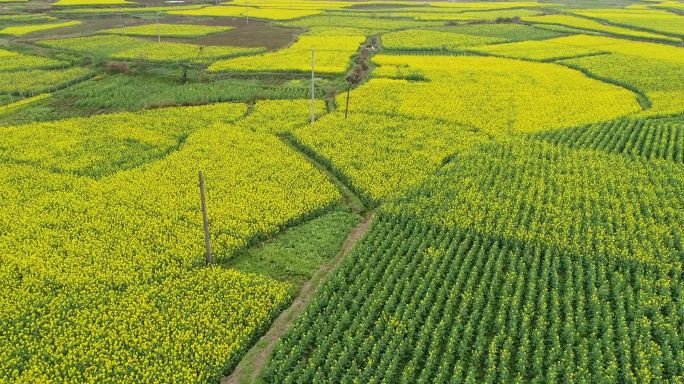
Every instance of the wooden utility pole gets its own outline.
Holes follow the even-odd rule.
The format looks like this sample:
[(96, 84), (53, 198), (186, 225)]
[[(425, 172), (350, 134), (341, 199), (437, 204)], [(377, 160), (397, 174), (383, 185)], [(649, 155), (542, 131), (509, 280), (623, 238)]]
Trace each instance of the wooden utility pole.
[(123, 13), (121, 11), (120, 13), (120, 23), (121, 21), (120, 32), (120, 33), (122, 37), (124, 33), (123, 29), (124, 29), (123, 17)]
[(160, 32), (159, 17), (159, 13), (158, 11), (156, 19), (157, 29), (158, 38), (158, 42), (161, 42), (160, 36)]
[(315, 74), (314, 70), (315, 62), (315, 49), (312, 48), (312, 59), (311, 80), (311, 124), (314, 124), (315, 118), (315, 95), (314, 78)]
[(349, 89), (347, 90), (346, 99), (345, 117), (345, 120), (348, 116), (349, 108), (349, 101), (350, 91)]
[(201, 200), (201, 204), (203, 219), (203, 223), (205, 239), (206, 255), (206, 260), (207, 264), (212, 264), (212, 255), (210, 234), (209, 227), (205, 197), (205, 189), (203, 176), (202, 171), (199, 171), (200, 194)]

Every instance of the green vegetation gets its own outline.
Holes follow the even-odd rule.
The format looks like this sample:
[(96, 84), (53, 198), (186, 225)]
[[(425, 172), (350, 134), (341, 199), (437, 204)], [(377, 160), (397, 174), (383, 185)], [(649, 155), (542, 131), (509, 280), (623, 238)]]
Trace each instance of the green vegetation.
[[(291, 284), (256, 275), (215, 267), (203, 267), (202, 217), (198, 208), (197, 172), (204, 171), (211, 217), (212, 239), (216, 260), (225, 260), (254, 243), (336, 205), (340, 198), (336, 188), (316, 169), (273, 136), (240, 129), (225, 122), (227, 117), (235, 118), (248, 111), (245, 104), (220, 104), (212, 106), (174, 109), (171, 117), (161, 110), (141, 112), (139, 125), (132, 126), (126, 116), (90, 117), (82, 120), (52, 123), (55, 128), (78, 122), (83, 135), (94, 140), (69, 140), (74, 130), (50, 132), (56, 140), (32, 147), (15, 138), (46, 129), (42, 125), (1, 128), (0, 147), (23, 155), (0, 161), (0, 217), (4, 232), (0, 248), (7, 250), (2, 256), (0, 309), (4, 337), (0, 338), (0, 382), (43, 382), (50, 379), (68, 382), (208, 382), (231, 370), (248, 347), (290, 299)], [(189, 135), (183, 146), (156, 161), (131, 169), (120, 170), (100, 179), (52, 170), (99, 160), (115, 164), (122, 157), (112, 157), (112, 142), (137, 150), (135, 142), (164, 146), (166, 141), (154, 142), (161, 132), (145, 129), (162, 117), (167, 129), (175, 125), (182, 131), (190, 119), (206, 123)], [(93, 122), (110, 119), (109, 133), (96, 140), (97, 132), (88, 132), (89, 118)], [(22, 160), (28, 155), (45, 163), (56, 154), (53, 164), (35, 164)], [(91, 369), (75, 369), (93, 364)]]
[(56, 60), (44, 57), (32, 55), (28, 55), (17, 52), (1, 49), (0, 50), (0, 71), (13, 71), (35, 69), (41, 69), (62, 68), (66, 67), (70, 64), (64, 61)]
[(258, 53), (264, 48), (254, 48), (223, 46), (203, 46), (191, 44), (166, 42), (155, 42), (143, 39), (125, 36), (107, 35), (93, 36), (39, 41), (41, 45), (52, 48), (79, 53), (83, 55), (102, 59), (107, 58), (126, 60), (173, 62), (185, 62), (202, 63), (216, 59)]
[(81, 22), (77, 20), (68, 21), (59, 23), (51, 23), (11, 26), (0, 29), (0, 35), (9, 35), (20, 36), (36, 32), (79, 25)]
[(32, 70), (8, 72), (0, 72), (0, 94), (5, 94), (9, 93), (19, 95), (33, 95), (52, 91), (77, 82), (92, 76), (93, 72), (90, 68), (73, 67), (72, 68), (52, 70)]
[(540, 133), (532, 136), (557, 144), (561, 144), (576, 148), (589, 148), (618, 153), (622, 153), (633, 156), (642, 156), (649, 159), (664, 159), (684, 163), (684, 121), (664, 119), (620, 119), (612, 121), (580, 127), (549, 131)]
[(560, 36), (562, 33), (546, 30), (523, 24), (505, 24), (478, 23), (476, 24), (463, 24), (441, 28), (443, 30), (456, 33), (504, 39), (508, 41), (539, 40), (552, 38)]
[(263, 85), (257, 80), (251, 80), (231, 79), (201, 82), (195, 81), (183, 83), (176, 79), (171, 80), (163, 77), (143, 75), (110, 75), (106, 77), (90, 81), (67, 91), (64, 96), (74, 99), (77, 106), (85, 108), (105, 108), (112, 111), (135, 110), (151, 107), (211, 103), (226, 101), (252, 101), (258, 99), (278, 99), (305, 98), (310, 94), (310, 90), (305, 87), (292, 87)]
[(684, 3), (667, 0), (454, 1), (234, 0), (227, 3), (185, 5), (137, 0), (79, 0), (0, 2), (0, 248), (0, 384), (57, 383), (291, 383), (432, 383), (447, 384), (684, 383), (684, 23)]
[(158, 24), (147, 24), (135, 26), (131, 26), (122, 28), (114, 28), (101, 31), (102, 33), (127, 35), (134, 36), (156, 36), (190, 38), (204, 36), (209, 34), (228, 31), (234, 29), (234, 27), (228, 26), (215, 26), (184, 24), (166, 24), (160, 23)]
[(485, 37), (468, 34), (460, 34), (448, 32), (421, 30), (414, 30), (410, 29), (385, 34), (382, 38), (382, 43), (383, 47), (389, 50), (456, 50), (471, 46), (483, 45), (507, 41), (506, 39), (494, 37)]
[(280, 280), (301, 283), (309, 279), (313, 273), (324, 263), (333, 258), (339, 251), (347, 235), (360, 220), (359, 216), (341, 207), (314, 219), (285, 231), (272, 239), (257, 245), (238, 255), (224, 265), (228, 267), (246, 273), (255, 273), (268, 276)]
[(627, 382), (643, 376), (664, 381), (675, 380), (682, 371), (681, 331), (682, 282), (679, 274), (617, 261), (605, 263), (534, 242), (517, 241), (500, 235), (485, 235), (469, 230), (446, 229), (438, 225), (423, 225), (408, 216), (383, 215), (369, 234), (320, 293), (278, 345), (263, 377), (266, 383), (313, 382), (351, 382), (511, 383)]

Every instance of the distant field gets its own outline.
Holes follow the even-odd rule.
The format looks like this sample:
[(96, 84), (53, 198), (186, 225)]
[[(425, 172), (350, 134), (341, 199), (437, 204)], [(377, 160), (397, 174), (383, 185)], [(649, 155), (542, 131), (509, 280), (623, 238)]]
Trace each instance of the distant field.
[(82, 22), (75, 20), (66, 22), (58, 23), (49, 23), (33, 25), (25, 25), (11, 26), (0, 29), (0, 35), (10, 35), (19, 36), (29, 34), (33, 32), (48, 30), (72, 26), (80, 24)]
[(199, 37), (215, 33), (228, 31), (234, 29), (234, 27), (226, 26), (227, 27), (215, 26), (172, 24), (147, 24), (143, 25), (120, 28), (115, 28), (104, 30), (101, 32), (112, 34), (119, 34), (135, 36), (154, 36), (177, 37), (186, 38)]

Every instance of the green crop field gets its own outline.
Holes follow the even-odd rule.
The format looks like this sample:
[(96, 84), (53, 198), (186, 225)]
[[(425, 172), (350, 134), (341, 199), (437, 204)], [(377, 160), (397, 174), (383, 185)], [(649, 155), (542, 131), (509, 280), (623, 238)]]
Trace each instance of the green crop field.
[(224, 2), (175, 2), (159, 0), (0, 0), (0, 384), (67, 383), (211, 383), (215, 384), (432, 383), (684, 383), (684, 3), (680, 0), (439, 1), (395, 0), (235, 0)]

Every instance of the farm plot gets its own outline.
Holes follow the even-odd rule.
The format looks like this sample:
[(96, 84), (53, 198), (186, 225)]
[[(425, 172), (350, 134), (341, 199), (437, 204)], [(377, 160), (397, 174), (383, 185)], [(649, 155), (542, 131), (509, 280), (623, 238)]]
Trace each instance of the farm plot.
[(538, 133), (532, 136), (554, 143), (580, 148), (588, 148), (626, 154), (632, 156), (642, 156), (649, 159), (665, 159), (680, 163), (684, 162), (684, 122), (675, 120), (659, 119), (619, 119), (617, 120), (580, 127)]
[(607, 9), (594, 9), (590, 10), (583, 10), (575, 11), (578, 15), (604, 20), (615, 24), (649, 31), (677, 36), (681, 38), (684, 37), (684, 19), (682, 16), (669, 12), (657, 10), (633, 10), (619, 9), (615, 10)]
[(674, 113), (684, 111), (684, 83), (672, 80), (684, 77), (684, 49), (665, 45), (639, 42), (631, 42), (615, 39), (585, 36), (576, 36), (564, 38), (567, 43), (592, 47), (610, 52), (610, 55), (604, 55), (563, 60), (562, 63), (585, 70), (596, 76), (609, 79), (642, 92), (649, 100), (652, 105), (644, 114)]
[(448, 165), (406, 195), (385, 205), (373, 230), (328, 283), (304, 315), (283, 338), (263, 376), (267, 383), (328, 381), (339, 382), (497, 382), (538, 383), (639, 381), (644, 379), (675, 380), (682, 374), (681, 345), (681, 243), (684, 220), (676, 213), (682, 209), (684, 173), (678, 165), (560, 147), (545, 143), (516, 140), (485, 144), (456, 156)]
[(42, 22), (58, 20), (55, 17), (43, 14), (4, 14), (0, 16), (0, 24), (6, 25), (7, 24), (11, 24), (29, 22)]
[(302, 72), (311, 70), (312, 49), (315, 49), (315, 65), (316, 73), (325, 74), (336, 74), (343, 73), (348, 69), (350, 57), (356, 53), (362, 43), (366, 41), (366, 37), (362, 35), (350, 35), (343, 29), (338, 35), (334, 30), (324, 35), (317, 35), (307, 34), (301, 35), (295, 43), (288, 47), (278, 51), (266, 53), (257, 56), (231, 59), (216, 62), (209, 66), (209, 71), (217, 72), (221, 71), (258, 72)]
[(221, 58), (253, 54), (263, 51), (263, 48), (257, 48), (222, 46), (201, 46), (192, 44), (165, 42), (156, 42), (128, 36), (112, 36), (98, 35), (93, 36), (48, 40), (43, 40), (39, 42), (43, 46), (92, 56), (128, 60), (156, 61), (165, 62), (181, 62), (185, 61), (196, 62), (212, 61)]
[(494, 21), (503, 18), (516, 18), (540, 14), (538, 11), (527, 9), (507, 9), (503, 10), (480, 11), (466, 12), (400, 12), (392, 14), (397, 17), (409, 17), (417, 19), (415, 20), (436, 21)]
[(3, 49), (0, 49), (0, 71), (9, 71), (37, 69), (42, 69), (63, 68), (69, 66), (68, 62), (48, 58), (34, 55), (29, 55)]
[[(376, 55), (373, 60), (379, 67), (374, 72), (375, 76), (387, 77), (372, 79), (353, 91), (350, 106), (351, 113), (365, 112), (372, 113), (379, 111), (386, 114), (445, 120), (480, 129), (491, 134), (499, 134), (514, 131), (531, 131), (572, 126), (601, 121), (640, 111), (635, 95), (626, 89), (588, 78), (580, 72), (552, 64), (536, 63), (492, 57), (414, 56), (400, 56)], [(341, 95), (337, 101), (338, 105), (345, 105)], [(418, 81), (408, 81), (404, 79), (418, 79)], [(545, 100), (542, 105), (537, 100)]]
[(618, 382), (650, 378), (666, 381), (681, 376), (681, 316), (676, 313), (681, 306), (681, 275), (621, 262), (605, 262), (546, 247), (538, 243), (517, 241), (506, 238), (419, 224), (409, 217), (387, 215), (380, 218), (369, 235), (344, 264), (278, 346), (264, 375), (264, 382), (272, 383), (331, 381), (450, 383), (510, 382), (517, 383)]
[[(197, 197), (197, 170), (204, 170), (216, 258), (227, 259), (250, 243), (337, 202), (339, 192), (314, 167), (287, 148), (274, 136), (243, 130), (221, 121), (244, 113), (245, 105), (236, 104), (167, 111), (150, 111), (137, 115), (135, 121), (151, 123), (164, 116), (163, 124), (184, 126), (195, 114), (204, 125), (189, 135), (183, 146), (158, 160), (126, 170), (125, 154), (113, 158), (108, 143), (119, 143), (119, 149), (130, 150), (135, 160), (144, 159), (157, 148), (168, 148), (168, 140), (160, 139), (157, 130), (131, 128), (131, 115), (110, 116), (110, 131), (70, 128), (53, 148), (46, 145), (43, 152), (56, 154), (58, 163), (83, 164), (85, 169), (95, 160), (119, 171), (97, 179), (79, 175), (76, 169), (57, 169), (42, 156), (36, 165), (30, 148), (20, 146), (28, 131), (48, 129), (39, 125), (4, 129), (0, 145), (10, 153), (0, 163), (2, 213), (0, 219), (3, 228), (1, 275), (0, 323), (5, 331), (0, 344), (0, 380), (10, 382), (40, 382), (48, 379), (75, 382), (126, 382), (211, 381), (232, 368), (243, 352), (289, 298), (291, 285), (215, 267), (197, 269), (203, 262), (202, 222)], [(73, 120), (71, 124), (89, 126), (87, 119)], [(175, 132), (184, 135), (181, 126)]]
[(94, 5), (123, 5), (136, 4), (132, 1), (122, 0), (59, 0), (55, 2), (54, 1), (53, 5), (58, 6), (73, 6)]
[(515, 58), (539, 61), (552, 61), (567, 58), (596, 55), (605, 52), (598, 49), (565, 43), (564, 38), (560, 38), (535, 41), (522, 41), (503, 44), (496, 44), (472, 48), (473, 51), (502, 57)]
[(73, 67), (72, 68), (49, 70), (41, 70), (37, 69), (33, 70), (6, 72), (0, 72), (0, 94), (32, 95), (51, 91), (82, 80), (92, 76), (93, 72), (90, 68)]
[(209, 6), (204, 8), (188, 10), (168, 11), (169, 14), (192, 16), (223, 17), (234, 17), (253, 18), (269, 20), (289, 20), (323, 13), (323, 10), (297, 9), (281, 9), (259, 8), (248, 6)]
[(324, 117), (313, 125), (307, 125), (294, 130), (294, 137), (302, 146), (328, 164), (355, 189), (365, 202), (374, 205), (390, 196), (398, 194), (415, 185), (433, 172), (454, 154), (470, 147), (486, 137), (473, 128), (428, 118), (416, 120), (409, 117), (395, 116), (378, 113), (357, 113), (345, 118), (343, 113), (339, 112)]
[(312, 16), (290, 21), (282, 22), (286, 25), (300, 27), (330, 27), (334, 28), (343, 27), (348, 27), (361, 28), (371, 32), (398, 30), (408, 28), (412, 28), (427, 27), (443, 25), (443, 22), (428, 21), (419, 21), (407, 19), (393, 18), (386, 18), (352, 15), (344, 13), (332, 13), (327, 15)]
[(449, 228), (472, 229), (485, 234), (526, 241), (538, 239), (551, 246), (578, 254), (610, 259), (629, 260), (647, 265), (681, 268), (682, 261), (679, 256), (684, 222), (676, 213), (684, 203), (680, 180), (684, 175), (680, 166), (672, 162), (651, 162), (639, 157), (632, 159), (616, 155), (587, 150), (575, 150), (538, 141), (514, 141), (498, 144), (483, 144), (481, 149), (458, 156), (436, 176), (425, 182), (422, 187), (406, 195), (399, 203), (385, 206), (387, 212), (429, 217), (430, 222)]
[(664, 35), (605, 24), (597, 21), (585, 18), (568, 15), (544, 15), (540, 16), (526, 16), (521, 19), (526, 22), (545, 24), (560, 25), (592, 31), (602, 32), (614, 35), (665, 41), (680, 42), (680, 39)]
[(427, 30), (419, 30), (410, 29), (400, 31), (387, 33), (382, 36), (382, 46), (387, 49), (392, 50), (458, 50), (466, 47), (498, 43), (506, 41), (505, 39), (493, 37), (485, 37), (467, 34), (462, 34), (447, 32)]
[[(159, 77), (139, 75), (109, 75), (105, 78), (100, 77), (71, 88), (62, 93), (60, 97), (70, 100), (78, 107), (89, 109), (104, 109), (110, 111), (117, 111), (138, 110), (147, 108), (180, 105), (204, 104), (229, 101), (251, 101), (265, 99), (300, 99), (310, 97), (310, 87), (278, 85), (271, 86), (262, 84), (255, 80), (232, 79), (209, 81), (191, 81), (184, 84), (178, 82), (176, 78), (171, 79)], [(279, 118), (273, 122), (282, 123)], [(319, 91), (317, 97), (323, 96)], [(309, 111), (305, 106), (304, 110)]]
[(57, 9), (53, 11), (56, 14), (78, 15), (79, 14), (118, 14), (142, 14), (157, 15), (161, 12), (186, 10), (190, 10), (202, 8), (204, 5), (199, 4), (195, 5), (157, 6), (153, 6), (121, 7), (117, 6), (113, 7), (98, 7), (97, 4), (93, 4), (93, 7), (76, 8), (69, 7), (65, 7), (62, 9)]
[(439, 30), (461, 34), (465, 34), (483, 37), (495, 38), (506, 41), (538, 40), (554, 38), (563, 35), (563, 32), (547, 30), (524, 24), (476, 23), (462, 24), (437, 28)]
[[(193, 132), (217, 121), (219, 115), (226, 123), (236, 120), (246, 112), (241, 105), (218, 104), (213, 106), (188, 108), (167, 108), (143, 112), (112, 114), (64, 120), (56, 122), (27, 124), (14, 127), (3, 128), (3, 147), (0, 151), (0, 162), (28, 164), (58, 173), (70, 173), (99, 179), (122, 170), (131, 169), (163, 157), (180, 146)], [(185, 124), (178, 124), (187, 113), (194, 118)]]
[(184, 38), (189, 38), (200, 37), (215, 33), (223, 32), (235, 29), (235, 27), (229, 26), (214, 26), (204, 25), (182, 24), (167, 24), (162, 23), (158, 24), (146, 24), (121, 28), (114, 28), (101, 31), (102, 33), (113, 34), (120, 34), (132, 36), (158, 36)]
[(54, 29), (67, 27), (81, 24), (81, 22), (76, 20), (58, 23), (54, 23), (32, 24), (26, 25), (10, 26), (0, 29), (0, 35), (5, 35), (20, 36), (28, 34), (35, 32)]

